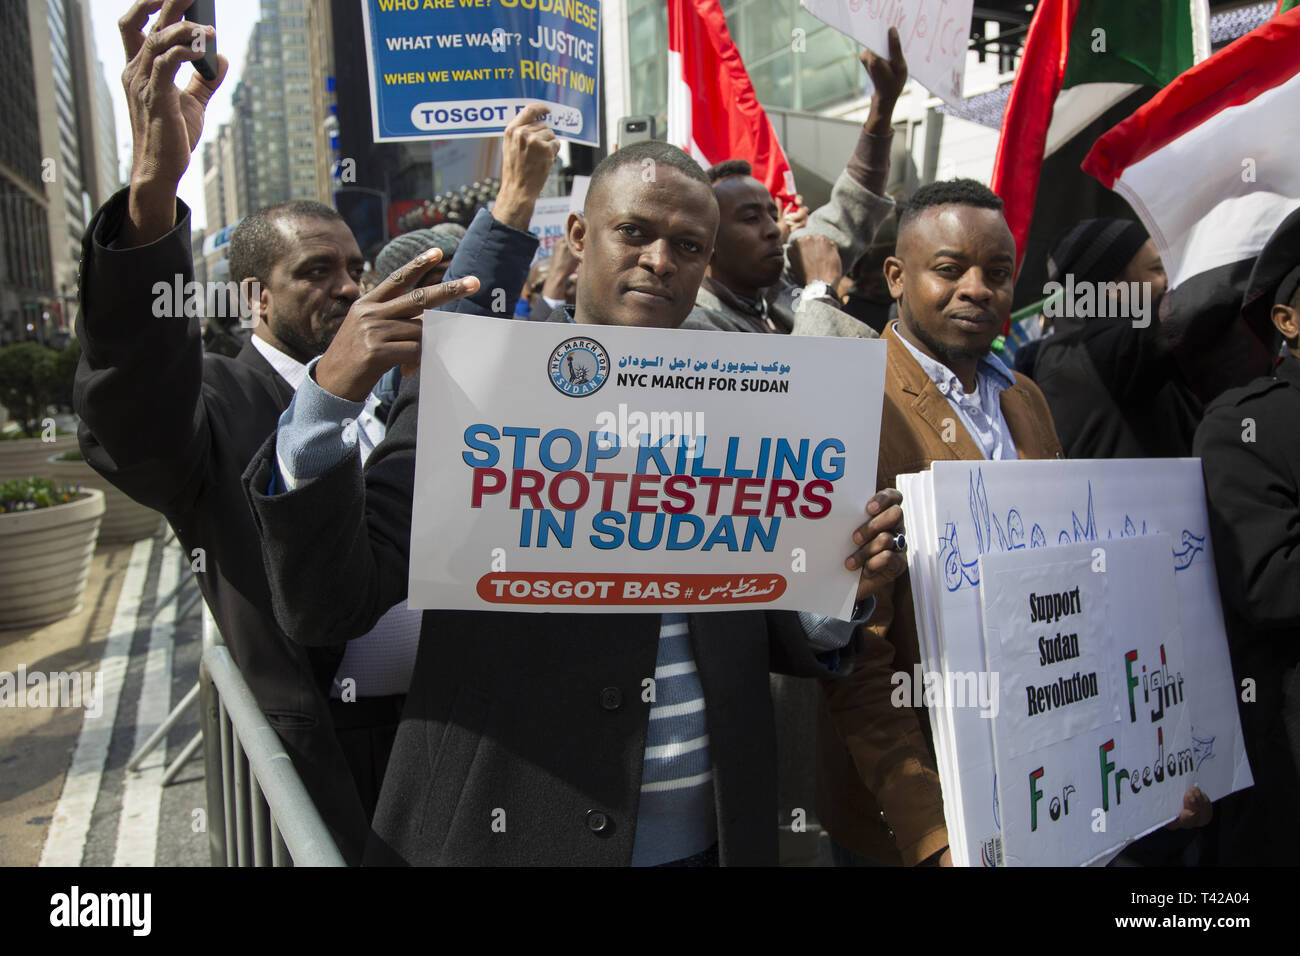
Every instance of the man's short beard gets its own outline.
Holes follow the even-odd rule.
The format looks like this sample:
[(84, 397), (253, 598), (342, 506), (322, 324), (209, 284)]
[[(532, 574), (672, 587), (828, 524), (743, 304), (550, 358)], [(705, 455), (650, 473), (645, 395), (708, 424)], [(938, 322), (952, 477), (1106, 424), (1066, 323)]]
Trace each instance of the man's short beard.
[(304, 364), (324, 353), (337, 333), (338, 328), (323, 330), (315, 335), (304, 335), (291, 325), (281, 321), (267, 323), (272, 335), (292, 352), (294, 357)]
[(905, 317), (900, 308), (900, 320), (911, 334), (939, 361), (951, 371), (959, 364), (972, 361), (977, 362), (989, 354), (993, 342), (981, 349), (966, 349), (947, 346), (935, 340), (916, 322), (909, 315)]

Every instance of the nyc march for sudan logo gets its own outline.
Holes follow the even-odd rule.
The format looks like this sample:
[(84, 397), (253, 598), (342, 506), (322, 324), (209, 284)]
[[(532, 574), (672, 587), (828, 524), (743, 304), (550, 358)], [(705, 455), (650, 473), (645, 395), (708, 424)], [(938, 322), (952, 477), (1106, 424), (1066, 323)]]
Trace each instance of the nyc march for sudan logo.
[(561, 342), (552, 352), (548, 364), (549, 377), (555, 388), (567, 396), (582, 397), (595, 393), (605, 383), (609, 373), (609, 360), (606, 351), (598, 342), (586, 337), (574, 337)]

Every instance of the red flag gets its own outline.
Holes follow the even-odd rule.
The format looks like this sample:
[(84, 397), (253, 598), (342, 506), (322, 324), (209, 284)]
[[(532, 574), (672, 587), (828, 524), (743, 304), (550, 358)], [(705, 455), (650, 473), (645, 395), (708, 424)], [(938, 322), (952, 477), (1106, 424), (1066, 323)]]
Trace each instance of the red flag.
[(1034, 14), (1005, 111), (990, 187), (1003, 200), (1005, 217), (1015, 240), (1018, 269), (1024, 255), (1034, 208), (1039, 177), (1054, 105), (1063, 85), (1068, 55), (1071, 27), (1079, 0), (1042, 0)]
[(788, 160), (758, 99), (739, 52), (731, 38), (718, 0), (668, 0), (668, 141), (694, 156), (705, 167), (730, 159), (744, 159), (752, 164), (754, 174), (782, 204), (793, 199), (795, 190)]

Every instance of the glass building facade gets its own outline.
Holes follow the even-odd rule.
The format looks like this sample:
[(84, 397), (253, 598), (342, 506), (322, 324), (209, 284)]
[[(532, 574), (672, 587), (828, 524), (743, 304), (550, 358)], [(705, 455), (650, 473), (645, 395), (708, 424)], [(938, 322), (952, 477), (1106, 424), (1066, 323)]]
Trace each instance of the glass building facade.
[[(759, 99), (766, 106), (816, 113), (863, 95), (865, 74), (857, 60), (857, 43), (803, 11), (796, 0), (720, 0), (731, 35), (740, 50)], [(663, 0), (628, 0), (628, 53), (632, 113), (665, 116), (667, 99), (667, 8)]]

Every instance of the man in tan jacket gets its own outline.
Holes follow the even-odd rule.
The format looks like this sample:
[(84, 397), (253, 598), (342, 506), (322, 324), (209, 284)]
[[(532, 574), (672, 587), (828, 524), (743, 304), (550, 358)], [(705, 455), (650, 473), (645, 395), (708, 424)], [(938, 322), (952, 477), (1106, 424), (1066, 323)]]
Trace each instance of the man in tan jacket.
[[(1061, 457), (1060, 445), (1043, 395), (1030, 379), (1009, 370), (989, 349), (1011, 311), (1016, 249), (997, 195), (971, 179), (922, 186), (909, 201), (900, 218), (896, 255), (886, 260), (884, 270), (901, 318), (885, 329), (888, 354), (877, 479), (878, 488), (895, 487), (897, 475), (927, 469), (934, 460), (1029, 459)], [(948, 840), (927, 715), (921, 709), (891, 704), (894, 672), (911, 673), (919, 655), (910, 579), (905, 573), (877, 601), (877, 609), (865, 630), (866, 644), (849, 679), (824, 684), (818, 735), (818, 817), (830, 836), (837, 864), (890, 864), (949, 863)]]

